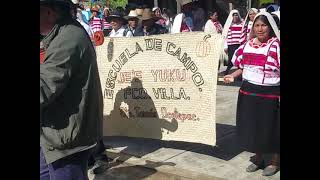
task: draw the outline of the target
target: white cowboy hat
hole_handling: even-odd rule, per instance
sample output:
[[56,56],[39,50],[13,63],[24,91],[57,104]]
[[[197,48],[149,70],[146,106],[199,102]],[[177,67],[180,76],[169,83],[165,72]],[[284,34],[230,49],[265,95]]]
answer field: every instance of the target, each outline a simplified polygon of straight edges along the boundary
[[126,18],[124,19],[138,18],[138,14],[137,14],[136,10],[130,10],[129,14],[123,18]]

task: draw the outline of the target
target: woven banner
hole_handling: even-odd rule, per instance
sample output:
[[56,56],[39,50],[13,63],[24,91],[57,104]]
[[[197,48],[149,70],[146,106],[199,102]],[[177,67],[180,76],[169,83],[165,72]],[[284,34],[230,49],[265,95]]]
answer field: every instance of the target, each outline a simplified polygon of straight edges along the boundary
[[191,33],[182,33],[140,37],[124,38],[106,38],[102,45],[96,47],[99,71],[104,99],[104,121],[103,126],[104,136],[117,136],[140,137],[167,140],[183,141],[215,145],[216,138],[215,125],[215,114],[217,75],[219,56],[221,51],[222,35],[210,34],[202,32],[193,32]]

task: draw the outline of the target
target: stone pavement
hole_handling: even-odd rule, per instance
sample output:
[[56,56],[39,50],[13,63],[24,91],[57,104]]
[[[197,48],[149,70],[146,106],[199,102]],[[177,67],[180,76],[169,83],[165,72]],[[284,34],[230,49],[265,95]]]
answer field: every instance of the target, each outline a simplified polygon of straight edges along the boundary
[[150,180],[170,179],[179,180],[189,179],[200,180],[220,180],[224,179],[235,180],[280,180],[280,171],[272,177],[261,176],[262,170],[252,173],[248,173],[244,170],[250,164],[249,159],[253,154],[248,152],[242,151],[237,147],[235,140],[235,117],[237,96],[240,83],[236,81],[233,85],[228,85],[218,82],[217,95],[217,111],[216,122],[217,142],[215,147],[202,144],[194,143],[171,141],[165,141],[139,138],[117,137],[105,137],[104,142],[108,147],[107,152],[108,156],[113,159],[110,169],[103,174],[97,175],[89,174],[90,180],[114,179],[133,180],[145,179]]

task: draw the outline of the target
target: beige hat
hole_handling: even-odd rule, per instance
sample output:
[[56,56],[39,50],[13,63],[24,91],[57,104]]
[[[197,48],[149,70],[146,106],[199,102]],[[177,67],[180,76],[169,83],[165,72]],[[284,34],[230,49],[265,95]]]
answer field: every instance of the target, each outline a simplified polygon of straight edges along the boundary
[[150,8],[145,8],[143,11],[142,15],[141,20],[145,20],[154,19],[158,19],[158,17],[154,16],[154,15],[151,10]]
[[123,17],[128,20],[129,19],[134,18],[138,18],[138,14],[137,14],[136,10],[130,10],[129,14],[127,16]]
[[194,2],[191,0],[181,0],[181,4],[182,6],[186,4]]
[[138,8],[135,10],[138,16],[141,16],[143,12],[143,9],[142,8]]

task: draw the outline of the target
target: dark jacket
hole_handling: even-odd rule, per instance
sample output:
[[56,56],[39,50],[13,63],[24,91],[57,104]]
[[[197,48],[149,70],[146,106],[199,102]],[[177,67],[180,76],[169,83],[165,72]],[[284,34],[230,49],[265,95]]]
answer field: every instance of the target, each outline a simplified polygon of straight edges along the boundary
[[42,147],[47,163],[51,163],[66,156],[94,147],[96,143],[102,136],[103,102],[100,80],[98,72],[95,50],[88,35],[81,25],[75,20],[71,19],[67,19],[62,22],[57,23],[49,34],[43,40],[44,45],[46,52],[44,63],[40,65],[40,146]]
[[[154,23],[153,25],[147,28],[148,35],[152,35],[163,34],[168,33],[168,30],[164,27],[161,26],[161,25]],[[134,33],[134,36],[144,36],[143,27],[142,25],[141,25],[137,27]]]

